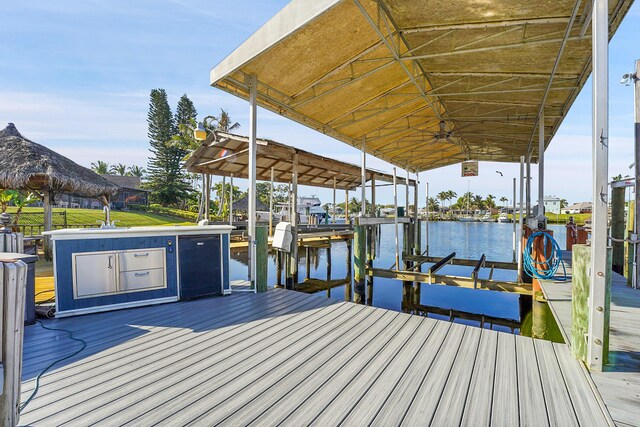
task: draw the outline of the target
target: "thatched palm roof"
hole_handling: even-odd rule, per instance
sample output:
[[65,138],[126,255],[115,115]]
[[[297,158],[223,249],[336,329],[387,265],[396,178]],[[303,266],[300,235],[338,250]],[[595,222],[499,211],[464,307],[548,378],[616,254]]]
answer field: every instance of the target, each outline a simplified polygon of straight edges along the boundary
[[69,192],[91,197],[115,194],[119,187],[92,171],[53,151],[22,136],[13,123],[9,123],[7,127],[0,132],[0,188],[17,189],[27,188],[35,190],[47,189],[57,193],[62,192]]
[[[245,195],[241,198],[233,202],[233,209],[237,211],[241,211],[248,212],[248,196]],[[256,199],[256,210],[261,211],[268,211],[269,207],[258,199]]]

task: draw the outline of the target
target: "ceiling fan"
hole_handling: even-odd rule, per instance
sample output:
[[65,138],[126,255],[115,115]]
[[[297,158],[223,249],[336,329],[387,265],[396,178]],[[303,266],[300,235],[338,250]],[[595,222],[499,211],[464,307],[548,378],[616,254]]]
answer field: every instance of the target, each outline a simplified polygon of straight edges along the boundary
[[433,142],[448,142],[454,144],[458,144],[457,138],[453,134],[453,130],[446,130],[446,123],[443,119],[439,123],[439,131],[433,133],[434,138]]

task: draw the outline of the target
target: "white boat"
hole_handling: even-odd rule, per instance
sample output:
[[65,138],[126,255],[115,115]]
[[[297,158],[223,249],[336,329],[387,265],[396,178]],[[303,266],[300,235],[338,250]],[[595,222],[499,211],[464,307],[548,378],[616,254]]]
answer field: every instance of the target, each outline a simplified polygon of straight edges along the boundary
[[458,217],[458,221],[463,222],[475,222],[476,220],[476,218],[472,216],[460,216],[462,217]]
[[511,223],[511,219],[508,217],[507,213],[501,213],[498,218],[498,222],[501,223]]
[[[298,224],[309,224],[310,220],[315,224],[323,223],[325,219],[330,220],[330,216],[321,206],[321,202],[319,198],[315,196],[308,197],[304,196],[299,196],[297,202]],[[282,221],[290,221],[289,208],[289,204],[280,204],[280,212],[275,215],[277,220]]]
[[492,217],[490,212],[488,212],[484,214],[480,219],[481,222],[495,222],[495,219]]

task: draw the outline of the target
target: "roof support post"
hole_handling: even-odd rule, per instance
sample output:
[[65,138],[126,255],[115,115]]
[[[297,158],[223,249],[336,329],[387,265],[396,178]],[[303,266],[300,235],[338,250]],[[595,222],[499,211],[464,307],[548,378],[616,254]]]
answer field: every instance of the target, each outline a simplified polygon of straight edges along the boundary
[[395,242],[395,266],[396,270],[400,270],[399,259],[399,251],[398,220],[398,213],[397,190],[397,184],[396,169],[394,166],[393,171],[393,182],[394,204],[395,211],[394,214],[394,220]]
[[361,195],[361,216],[366,216],[366,137],[363,137],[362,142],[362,146],[361,169],[361,188],[362,186]]
[[231,174],[230,177],[230,181],[229,200],[229,225],[233,226],[233,174]]
[[524,231],[523,232],[524,218],[524,204],[523,200],[525,173],[525,157],[521,155],[520,162],[520,172],[519,205],[519,231],[517,235],[518,249],[518,267],[517,280],[520,281],[522,276],[523,258],[522,238]]
[[289,289],[296,289],[298,282],[298,218],[297,209],[298,187],[298,152],[296,151],[293,157],[292,172],[292,181],[291,208],[290,215],[292,227],[292,245],[290,255],[290,274],[292,283],[289,283]]
[[270,172],[270,182],[269,205],[269,236],[273,236],[273,204],[274,182],[274,167],[271,167]]
[[528,218],[531,214],[531,152],[529,151],[526,157],[526,180],[525,184],[526,188],[526,215]]
[[601,371],[603,367],[606,340],[605,333],[609,308],[606,303],[607,297],[607,248],[608,244],[607,227],[608,205],[608,37],[609,33],[608,12],[608,0],[594,0],[592,24],[593,68],[593,119],[592,138],[593,192],[592,233],[591,245],[592,251],[590,271],[589,316],[587,348],[587,365],[590,370]]
[[420,255],[421,249],[420,250],[419,231],[418,211],[419,197],[419,174],[420,173],[416,172],[414,190],[414,216],[413,214],[414,220],[414,255]]
[[332,223],[335,224],[336,220],[336,178],[334,175],[333,182],[333,204],[332,219]]
[[372,173],[371,180],[371,211],[370,215],[373,217],[377,217],[376,210],[376,198],[375,194],[376,190],[376,185],[375,183],[376,177],[375,173]]
[[426,193],[425,197],[426,201],[426,223],[425,238],[426,246],[425,255],[429,257],[429,217],[430,213],[429,198],[429,184],[430,183],[426,182]]
[[[52,191],[48,188],[43,189],[43,203],[44,225],[44,232],[52,231]],[[44,233],[44,251],[45,259],[49,261],[53,260],[53,253],[51,241],[51,237]]]
[[249,120],[249,148],[248,171],[249,178],[248,201],[248,232],[249,278],[251,285],[251,289],[256,290],[256,242],[255,238],[256,216],[256,157],[257,147],[256,143],[257,135],[257,77],[254,75],[249,75],[246,82],[249,87],[249,101],[250,105]]
[[409,214],[409,187],[410,177],[409,172],[410,171],[406,170],[405,197],[405,214],[408,218]]
[[[636,66],[634,78],[634,82],[635,94],[634,98],[635,102],[635,201],[634,238],[637,242],[640,231],[640,145],[640,60],[637,60],[635,64]],[[635,289],[640,288],[639,278],[640,274],[640,244],[636,242],[633,247],[635,248],[635,260],[633,264],[633,285]]]
[[544,112],[540,112],[538,123],[539,133],[539,141],[538,164],[538,218],[539,220],[543,219],[544,215],[544,162],[545,140]]
[[516,263],[517,243],[517,228],[516,213],[517,183],[515,176],[513,179],[513,226],[512,247],[513,253],[512,262]]

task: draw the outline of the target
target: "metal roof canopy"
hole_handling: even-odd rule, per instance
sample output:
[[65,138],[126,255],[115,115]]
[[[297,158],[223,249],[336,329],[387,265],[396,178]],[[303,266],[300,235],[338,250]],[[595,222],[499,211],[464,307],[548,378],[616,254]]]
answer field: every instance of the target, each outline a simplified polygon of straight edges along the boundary
[[[271,168],[274,167],[274,181],[288,183],[292,181],[293,165],[294,154],[298,153],[298,184],[316,187],[333,188],[335,179],[337,189],[352,190],[361,186],[361,167],[348,163],[321,156],[267,139],[257,139],[256,180],[271,181]],[[222,132],[215,132],[198,148],[186,162],[187,171],[223,176],[232,176],[238,178],[248,178],[249,142],[249,137]],[[374,174],[376,181],[393,182],[393,176],[382,172],[367,169],[367,180],[370,181]],[[406,184],[406,179],[397,176],[398,184]],[[415,180],[409,179],[409,186],[415,186]]]
[[[249,100],[248,76],[257,76],[257,104],[361,149],[364,141],[368,153],[411,171],[417,172],[469,160],[517,162],[519,157],[529,155],[537,162],[538,144],[533,144],[540,113],[544,113],[545,147],[551,140],[591,71],[591,28],[592,2],[588,0],[500,0],[479,3],[475,0],[444,1],[440,0],[293,0],[209,73],[211,85]],[[609,9],[610,37],[614,33],[633,0],[611,0]]]

